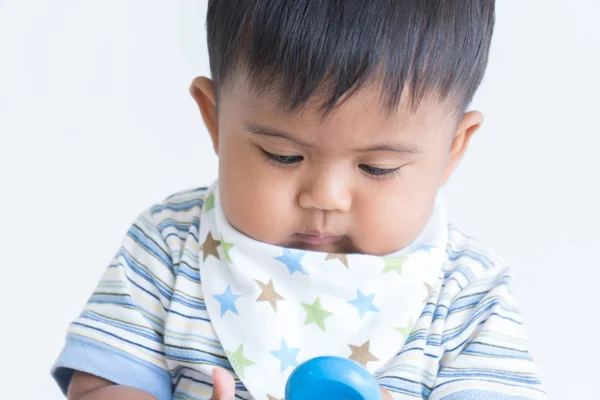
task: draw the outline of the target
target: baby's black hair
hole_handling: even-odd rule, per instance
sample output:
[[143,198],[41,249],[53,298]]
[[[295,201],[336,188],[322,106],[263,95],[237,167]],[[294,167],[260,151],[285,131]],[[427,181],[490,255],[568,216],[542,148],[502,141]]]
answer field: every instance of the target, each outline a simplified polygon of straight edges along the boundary
[[235,81],[235,74],[244,71],[252,89],[257,95],[268,91],[276,94],[280,111],[290,114],[303,108],[316,98],[321,102],[318,106],[325,116],[364,86],[378,82],[389,113],[397,109],[402,94],[409,95],[409,104],[414,111],[425,95],[431,95],[439,101],[452,100],[452,110],[461,114],[470,103],[483,77],[488,58],[495,17],[495,0],[209,0],[206,24],[211,73],[217,89],[217,100],[222,90]]

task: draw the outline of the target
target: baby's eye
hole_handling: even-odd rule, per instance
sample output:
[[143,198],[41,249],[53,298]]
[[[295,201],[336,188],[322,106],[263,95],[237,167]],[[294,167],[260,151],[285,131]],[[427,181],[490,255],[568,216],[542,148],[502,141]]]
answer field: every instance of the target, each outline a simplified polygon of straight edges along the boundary
[[386,169],[379,168],[371,166],[364,164],[362,164],[358,167],[360,168],[365,172],[375,177],[385,177],[383,176],[391,175],[399,171],[400,168]]
[[298,163],[303,160],[303,156],[291,156],[279,155],[268,152],[266,150],[262,150],[265,154],[270,160],[280,164],[284,164],[286,165]]

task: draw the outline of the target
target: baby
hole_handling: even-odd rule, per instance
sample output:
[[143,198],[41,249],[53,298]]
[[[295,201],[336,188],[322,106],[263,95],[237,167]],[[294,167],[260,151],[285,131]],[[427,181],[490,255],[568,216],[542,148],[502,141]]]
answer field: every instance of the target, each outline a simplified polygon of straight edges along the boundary
[[219,178],[209,187],[180,192],[142,213],[128,231],[119,250],[78,319],[69,328],[66,344],[51,373],[69,399],[283,399],[287,379],[298,364],[323,354],[349,358],[364,366],[379,382],[384,399],[540,399],[546,397],[528,350],[525,331],[510,288],[511,275],[505,263],[474,239],[449,224],[439,191],[455,170],[482,121],[482,113],[466,110],[484,74],[494,25],[494,0],[209,0],[206,26],[212,78],[197,77],[189,89],[198,106],[219,161]]

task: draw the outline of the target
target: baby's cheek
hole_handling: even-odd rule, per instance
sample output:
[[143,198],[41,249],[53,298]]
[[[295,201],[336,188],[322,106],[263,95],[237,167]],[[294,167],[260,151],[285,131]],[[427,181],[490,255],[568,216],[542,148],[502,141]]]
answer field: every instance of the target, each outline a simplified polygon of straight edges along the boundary
[[384,196],[363,206],[360,215],[360,219],[356,225],[360,227],[358,234],[359,247],[368,253],[382,255],[394,252],[409,245],[419,234],[423,228],[426,221],[425,212],[427,206],[418,202],[407,201],[400,196]]
[[223,196],[222,201],[226,217],[233,226],[243,233],[257,240],[270,243],[278,243],[287,234],[294,216],[289,207],[290,201],[284,185],[274,185],[262,180],[251,182],[242,178],[236,185],[230,181],[226,183],[222,182],[223,187],[229,187],[227,197]]

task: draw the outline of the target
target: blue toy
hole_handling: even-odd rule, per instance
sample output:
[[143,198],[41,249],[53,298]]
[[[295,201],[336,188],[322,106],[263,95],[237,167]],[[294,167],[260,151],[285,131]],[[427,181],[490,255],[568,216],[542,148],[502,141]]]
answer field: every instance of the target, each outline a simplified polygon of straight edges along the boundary
[[286,384],[285,395],[285,400],[313,400],[317,399],[346,400],[381,400],[381,394],[379,386],[374,377],[364,368],[354,361],[338,357],[326,356],[311,359],[299,365],[291,374]]

